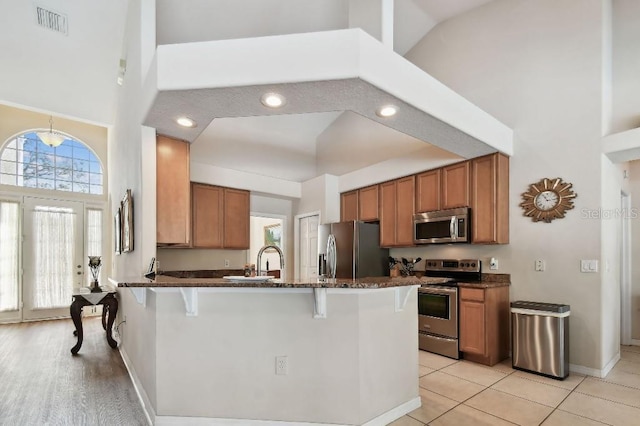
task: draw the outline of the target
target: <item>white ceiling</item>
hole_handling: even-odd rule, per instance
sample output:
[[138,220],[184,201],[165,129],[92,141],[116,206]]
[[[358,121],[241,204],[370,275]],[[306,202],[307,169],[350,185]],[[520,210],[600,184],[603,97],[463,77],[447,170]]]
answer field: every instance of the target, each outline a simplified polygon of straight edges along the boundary
[[[113,124],[119,60],[122,54],[123,38],[128,0],[46,0],[28,1],[0,0],[0,101],[89,122],[107,125]],[[228,159],[224,161],[220,149],[236,157],[241,152],[247,157],[259,152],[262,164],[280,165],[278,158],[299,158],[301,167],[282,166],[265,167],[264,174],[300,182],[321,170],[338,174],[348,172],[349,165],[318,164],[316,155],[319,136],[332,134],[336,146],[360,146],[374,135],[382,135],[391,146],[425,146],[422,142],[351,113],[330,112],[301,115],[296,114],[266,117],[242,117],[215,120],[193,144],[194,155],[202,162],[224,162],[224,166],[231,167]],[[348,27],[348,0],[157,0],[157,44],[207,40],[213,40],[339,29]],[[403,55],[437,23],[490,1],[483,0],[395,0],[394,50]],[[69,19],[69,35],[64,36],[36,26],[34,3],[67,15]],[[376,143],[376,150],[358,150],[358,161],[352,161],[353,168],[380,161],[379,152],[395,153],[403,150],[384,149],[381,140]],[[326,147],[320,152],[328,158],[332,158]],[[331,130],[332,123],[340,123],[339,128]]]

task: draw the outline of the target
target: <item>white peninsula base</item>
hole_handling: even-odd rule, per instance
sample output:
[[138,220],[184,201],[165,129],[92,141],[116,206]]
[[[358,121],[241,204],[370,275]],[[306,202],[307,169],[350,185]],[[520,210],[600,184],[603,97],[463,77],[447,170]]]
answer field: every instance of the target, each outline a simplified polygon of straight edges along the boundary
[[[197,288],[197,315],[186,316],[186,301],[179,288],[118,289],[121,320],[127,320],[120,328],[121,351],[151,421],[157,425],[384,425],[421,406],[418,389],[418,344],[416,285],[403,289],[403,299],[399,306],[397,287],[377,289],[326,289],[326,318],[314,318],[314,293],[312,288]],[[286,357],[286,374],[276,374],[276,357]]]

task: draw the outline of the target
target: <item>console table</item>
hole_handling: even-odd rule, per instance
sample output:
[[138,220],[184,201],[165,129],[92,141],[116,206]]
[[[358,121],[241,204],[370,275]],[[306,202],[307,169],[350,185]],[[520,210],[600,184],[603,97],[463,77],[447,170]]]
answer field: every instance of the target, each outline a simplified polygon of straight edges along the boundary
[[112,336],[112,327],[114,323],[118,309],[118,302],[115,290],[104,290],[99,293],[74,293],[72,296],[73,300],[70,306],[70,314],[76,329],[73,334],[77,336],[77,343],[71,350],[72,355],[76,355],[82,346],[83,340],[83,330],[81,313],[83,307],[94,305],[103,305],[102,320],[102,325],[106,332],[106,338],[109,345],[113,348],[117,348],[117,343]]

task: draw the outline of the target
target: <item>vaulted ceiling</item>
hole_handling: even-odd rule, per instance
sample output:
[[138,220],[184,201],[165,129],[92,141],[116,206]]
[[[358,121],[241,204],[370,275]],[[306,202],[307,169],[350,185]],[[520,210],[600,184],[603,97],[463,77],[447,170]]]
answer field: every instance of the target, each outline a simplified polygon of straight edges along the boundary
[[[0,64],[0,102],[12,104],[92,123],[106,125],[113,124],[117,89],[116,79],[122,51],[126,14],[129,1],[41,0],[34,2],[18,2],[11,0],[0,0]],[[301,181],[321,171],[337,174],[349,172],[347,165],[318,164],[317,155],[323,135],[330,134],[334,146],[351,144],[354,148],[362,145],[362,139],[380,138],[375,150],[360,150],[358,161],[353,161],[353,168],[380,161],[380,150],[389,158],[425,148],[424,142],[380,125],[355,114],[340,112],[301,115],[296,114],[273,117],[243,117],[215,120],[193,144],[192,149],[200,161],[213,163],[224,160],[220,153],[229,152],[230,156],[241,147],[252,146],[255,152],[260,152],[265,163],[278,164],[277,158],[296,154],[305,168],[269,167],[264,172],[284,179]],[[349,28],[349,0],[157,0],[157,44],[165,44],[209,40],[219,40]],[[437,23],[484,4],[490,0],[394,0],[394,51],[403,55]],[[38,26],[35,9],[36,4],[67,16],[68,34],[64,35]]]

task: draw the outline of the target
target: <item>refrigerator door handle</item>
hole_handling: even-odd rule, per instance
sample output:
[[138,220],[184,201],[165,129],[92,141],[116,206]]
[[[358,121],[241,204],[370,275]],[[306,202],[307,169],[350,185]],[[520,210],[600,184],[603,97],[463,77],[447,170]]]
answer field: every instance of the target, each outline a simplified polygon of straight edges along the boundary
[[327,266],[329,278],[336,278],[337,263],[336,242],[334,234],[330,234],[327,241]]

